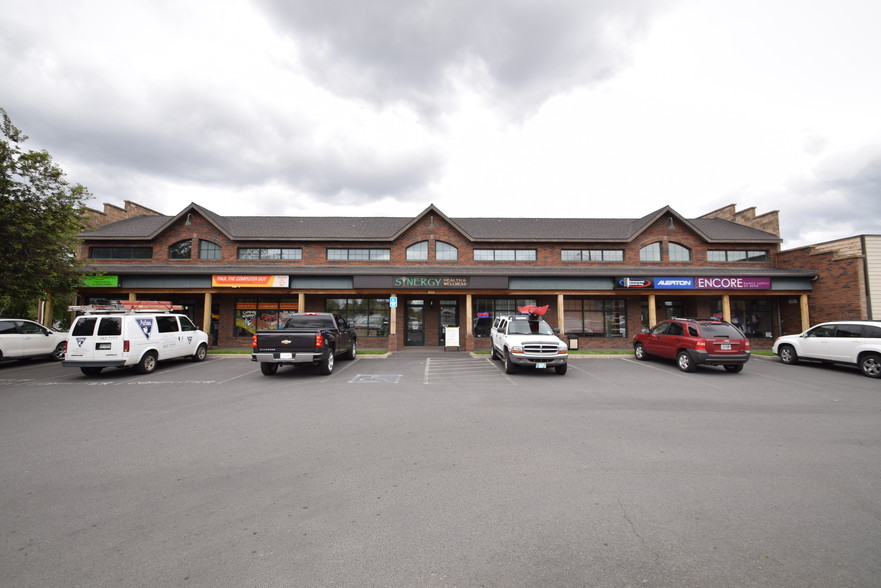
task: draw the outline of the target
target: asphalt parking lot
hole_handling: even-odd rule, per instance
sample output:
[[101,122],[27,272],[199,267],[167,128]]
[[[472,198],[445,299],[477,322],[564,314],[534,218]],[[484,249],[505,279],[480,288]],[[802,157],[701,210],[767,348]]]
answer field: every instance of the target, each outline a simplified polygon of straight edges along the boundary
[[881,385],[851,368],[783,365],[773,358],[753,358],[740,375],[709,367],[685,375],[671,362],[638,362],[629,357],[573,360],[566,376],[534,371],[505,376],[500,363],[462,353],[410,353],[338,363],[332,376],[287,367],[268,378],[245,356],[210,356],[205,363],[168,362],[149,375],[114,369],[92,378],[50,361],[0,364],[0,585],[13,586],[881,586]]

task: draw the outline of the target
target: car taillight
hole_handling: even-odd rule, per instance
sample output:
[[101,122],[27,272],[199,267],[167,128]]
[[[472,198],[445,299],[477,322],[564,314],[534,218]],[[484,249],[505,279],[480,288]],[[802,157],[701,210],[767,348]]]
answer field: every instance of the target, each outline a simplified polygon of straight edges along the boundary
[[123,352],[129,352],[130,350],[130,341],[128,340],[124,340],[123,345]]
[[746,350],[750,350],[750,343],[748,340],[744,340],[744,349]]
[[317,333],[315,336],[315,347],[318,348],[322,348],[324,345],[324,337],[322,333]]
[[252,337],[252,348],[256,348],[257,346],[257,336],[255,333]]
[[706,348],[707,343],[706,339],[698,339],[695,344],[695,348],[699,350],[705,350]]

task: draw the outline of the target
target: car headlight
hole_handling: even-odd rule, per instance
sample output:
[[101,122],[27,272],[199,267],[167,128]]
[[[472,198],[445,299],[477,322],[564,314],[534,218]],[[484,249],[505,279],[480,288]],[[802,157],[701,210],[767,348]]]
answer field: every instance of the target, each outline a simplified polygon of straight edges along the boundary
[[510,350],[511,353],[523,353],[523,347],[518,345],[519,346],[512,346]]

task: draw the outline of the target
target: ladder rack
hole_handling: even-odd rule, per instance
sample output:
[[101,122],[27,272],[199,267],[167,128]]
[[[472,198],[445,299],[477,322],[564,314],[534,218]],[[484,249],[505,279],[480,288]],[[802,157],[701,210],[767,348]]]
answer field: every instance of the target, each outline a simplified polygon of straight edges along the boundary
[[98,304],[68,306],[68,311],[73,312],[82,312],[88,314],[106,313],[104,314],[121,313],[131,314],[142,312],[170,312],[183,310],[183,305],[176,305],[169,301],[125,300],[116,300]]

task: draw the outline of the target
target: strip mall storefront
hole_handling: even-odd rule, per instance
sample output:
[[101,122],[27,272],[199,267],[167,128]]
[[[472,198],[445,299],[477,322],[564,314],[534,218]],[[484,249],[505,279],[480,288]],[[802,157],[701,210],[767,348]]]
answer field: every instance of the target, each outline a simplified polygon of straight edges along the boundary
[[359,334],[361,347],[395,350],[411,346],[447,346],[447,332],[456,333],[459,350],[476,350],[489,348],[489,329],[495,316],[517,312],[517,307],[529,304],[550,306],[545,319],[576,347],[605,349],[626,348],[633,335],[663,319],[682,316],[723,318],[739,326],[753,341],[755,347],[768,347],[778,334],[808,327],[807,308],[813,276],[802,270],[763,269],[763,275],[659,275],[648,272],[630,275],[544,275],[539,271],[485,275],[450,272],[436,273],[383,274],[379,267],[375,275],[218,274],[108,275],[95,277],[81,292],[80,302],[86,303],[101,299],[146,299],[169,300],[184,307],[187,314],[212,336],[212,344],[223,347],[248,347],[255,330],[279,328],[292,313],[329,311],[344,315]]

